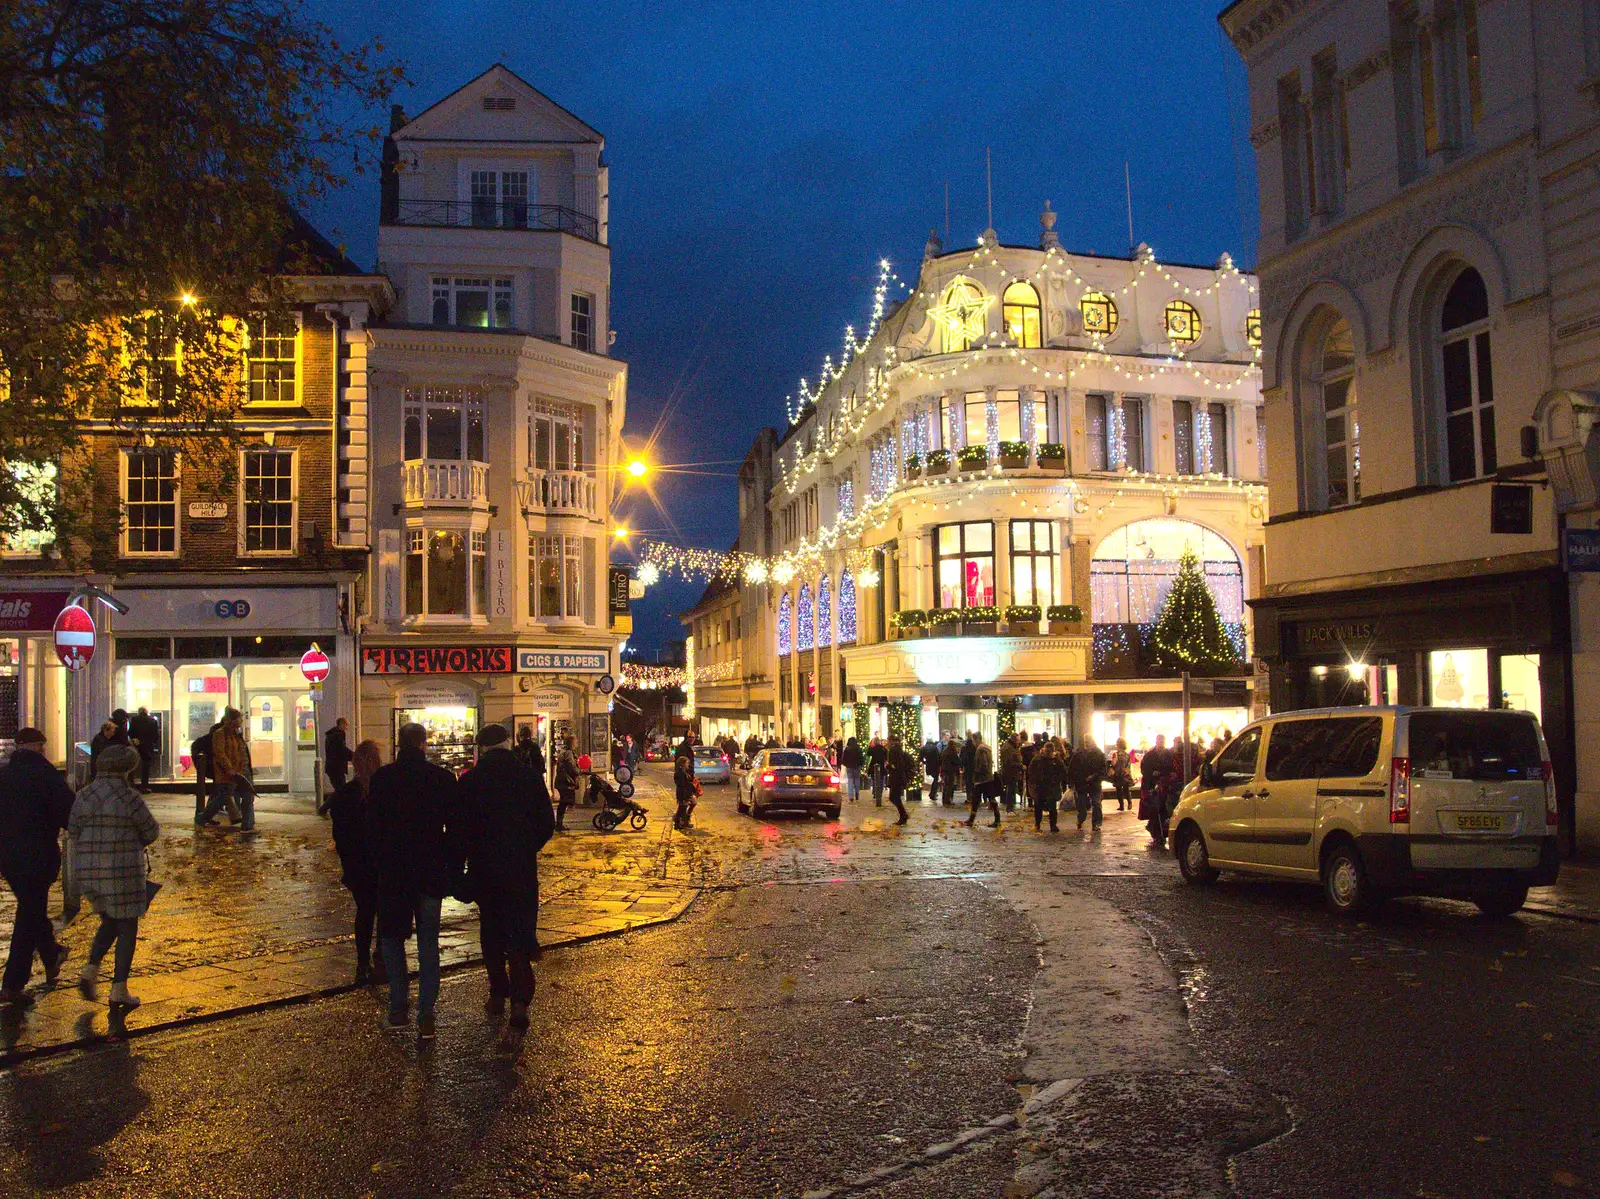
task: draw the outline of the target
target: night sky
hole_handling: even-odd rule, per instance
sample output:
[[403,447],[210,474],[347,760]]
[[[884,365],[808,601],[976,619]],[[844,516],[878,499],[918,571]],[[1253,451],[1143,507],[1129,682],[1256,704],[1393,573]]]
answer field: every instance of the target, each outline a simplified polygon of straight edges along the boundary
[[[664,513],[637,502],[626,519],[632,528],[702,546],[728,546],[737,528],[732,472],[761,424],[783,425],[785,397],[840,345],[845,324],[866,324],[878,259],[888,257],[911,283],[930,226],[945,234],[945,187],[949,187],[949,248],[972,245],[985,223],[984,149],[992,149],[995,226],[1003,243],[1036,244],[1043,201],[1061,213],[1057,229],[1069,250],[1127,253],[1124,161],[1131,165],[1135,234],[1163,259],[1208,264],[1226,249],[1242,267],[1255,262],[1255,183],[1242,64],[1215,23],[1221,0],[1118,0],[1091,5],[705,2],[530,4],[393,3],[361,6],[310,0],[309,9],[351,42],[378,36],[412,79],[395,98],[412,116],[499,60],[605,135],[610,172],[614,353],[630,364],[628,436],[658,436],[654,457],[679,469],[657,478]],[[313,216],[363,266],[375,259],[377,182],[369,172]],[[674,614],[697,599],[701,585],[661,585],[635,605],[636,646],[683,636]]]

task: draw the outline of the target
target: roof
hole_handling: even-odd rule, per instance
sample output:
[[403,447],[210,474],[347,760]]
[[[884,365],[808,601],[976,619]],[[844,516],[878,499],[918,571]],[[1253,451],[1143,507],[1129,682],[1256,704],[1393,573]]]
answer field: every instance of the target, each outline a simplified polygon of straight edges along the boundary
[[581,140],[604,143],[604,136],[569,110],[549,97],[502,63],[497,62],[479,75],[466,82],[426,108],[408,119],[405,125],[390,135],[399,138],[404,138],[405,131],[432,113],[492,75],[499,75],[523,88],[576,125],[581,133]]
[[[293,266],[302,274],[340,276],[363,276],[371,273],[364,270],[311,224],[309,220],[297,210],[290,208],[289,213],[289,228],[280,262],[284,267]],[[297,253],[302,256],[301,261],[292,261],[291,257]]]

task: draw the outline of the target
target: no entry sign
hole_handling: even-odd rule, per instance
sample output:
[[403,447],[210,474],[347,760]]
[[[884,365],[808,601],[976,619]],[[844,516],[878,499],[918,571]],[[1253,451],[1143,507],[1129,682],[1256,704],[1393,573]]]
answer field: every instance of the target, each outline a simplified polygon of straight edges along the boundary
[[96,638],[96,630],[92,617],[84,608],[74,605],[69,605],[61,610],[53,624],[54,647],[59,659],[67,669],[75,671],[87,665],[93,656]]
[[330,671],[329,658],[314,645],[300,658],[300,669],[305,678],[312,683],[321,683],[326,679]]

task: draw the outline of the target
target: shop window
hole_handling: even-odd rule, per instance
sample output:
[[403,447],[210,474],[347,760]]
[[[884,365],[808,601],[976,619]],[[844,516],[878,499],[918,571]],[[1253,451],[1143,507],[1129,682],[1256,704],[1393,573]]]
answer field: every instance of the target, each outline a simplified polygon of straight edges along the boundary
[[1048,520],[1012,520],[1010,524],[1011,550],[1011,604],[1036,605],[1044,608],[1056,602],[1055,582],[1057,566],[1056,523]]
[[188,760],[188,749],[194,740],[207,733],[221,720],[223,712],[230,702],[230,683],[227,669],[219,663],[199,665],[180,665],[173,670],[173,728],[179,751],[178,758],[184,774],[192,774],[192,765]]
[[1500,707],[1529,712],[1542,720],[1542,698],[1540,672],[1540,654],[1516,654],[1500,656]]
[[403,449],[405,460],[459,460],[486,461],[484,404],[482,394],[470,388],[429,388],[406,388],[404,405]]
[[1119,321],[1119,314],[1115,302],[1102,292],[1092,291],[1084,294],[1079,302],[1084,332],[1092,337],[1105,339],[1115,334]]
[[581,619],[582,538],[574,536],[535,536],[530,537],[529,553],[530,569],[530,612],[540,619]]
[[245,338],[245,367],[248,389],[247,402],[251,404],[288,406],[297,403],[296,383],[299,334],[299,320],[294,314],[257,314],[244,322]]
[[1468,267],[1457,276],[1445,297],[1439,316],[1438,364],[1445,434],[1447,482],[1453,482],[1493,475],[1497,467],[1492,360],[1487,296],[1483,279],[1477,270]]
[[428,730],[427,756],[429,760],[456,773],[471,766],[475,759],[475,740],[479,725],[479,708],[464,704],[446,704],[423,707],[397,708],[394,713],[394,744],[398,746],[398,730],[407,724],[416,723]]
[[934,530],[935,574],[938,590],[938,607],[947,608],[995,605],[993,524],[989,522],[968,522],[939,526]]
[[1040,322],[1040,306],[1038,293],[1030,284],[1018,280],[1006,288],[1002,297],[1004,323],[1007,335],[1016,346],[1023,348],[1038,348],[1042,345]]
[[251,450],[243,452],[241,487],[242,494],[241,549],[244,554],[285,555],[294,553],[297,503],[296,488],[296,453],[292,451],[266,450]]
[[129,450],[123,452],[123,555],[128,556],[176,556],[179,542],[177,513],[179,496],[178,465],[177,455],[169,451],[149,450]]
[[[165,637],[116,637],[115,642],[115,656],[118,661],[148,660],[167,661],[171,656],[171,641]],[[224,638],[224,655],[226,651],[226,639]]]
[[434,276],[432,282],[432,323],[437,326],[489,328],[511,328],[514,323],[513,283],[510,278]]
[[1429,655],[1429,703],[1434,706],[1482,709],[1490,707],[1488,650],[1479,648],[1432,651]]

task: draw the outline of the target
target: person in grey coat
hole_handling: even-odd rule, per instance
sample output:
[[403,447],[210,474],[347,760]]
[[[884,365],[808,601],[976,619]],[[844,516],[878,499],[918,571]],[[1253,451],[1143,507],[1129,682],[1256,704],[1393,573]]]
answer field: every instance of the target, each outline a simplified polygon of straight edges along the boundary
[[74,865],[80,893],[102,917],[79,977],[79,989],[86,999],[95,1000],[100,963],[115,942],[113,985],[108,1001],[115,1007],[133,1008],[141,1002],[128,992],[127,984],[137,940],[138,923],[148,906],[146,847],[158,840],[160,828],[131,778],[141,765],[138,751],[129,744],[112,744],[95,761],[96,776],[77,793],[67,828],[75,839]]

